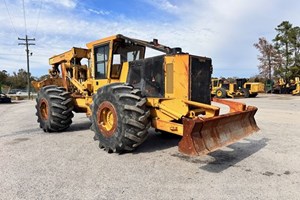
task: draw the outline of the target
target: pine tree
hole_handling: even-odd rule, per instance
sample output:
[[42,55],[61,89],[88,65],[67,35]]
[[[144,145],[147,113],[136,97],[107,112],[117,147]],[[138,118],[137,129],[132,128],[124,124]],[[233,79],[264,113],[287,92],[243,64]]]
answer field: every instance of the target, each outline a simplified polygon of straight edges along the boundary
[[293,31],[292,24],[287,21],[284,21],[274,29],[278,32],[276,36],[273,40],[275,43],[275,48],[279,51],[283,58],[283,67],[279,67],[274,73],[284,78],[287,83],[290,78],[291,78],[292,74],[291,69],[290,69],[293,65],[293,57],[292,59],[293,54],[293,50],[291,40],[293,33]]
[[292,76],[295,77],[300,76],[300,27],[296,26],[291,29],[291,36],[290,38],[291,44],[293,51],[294,55],[293,56],[293,65],[291,67]]

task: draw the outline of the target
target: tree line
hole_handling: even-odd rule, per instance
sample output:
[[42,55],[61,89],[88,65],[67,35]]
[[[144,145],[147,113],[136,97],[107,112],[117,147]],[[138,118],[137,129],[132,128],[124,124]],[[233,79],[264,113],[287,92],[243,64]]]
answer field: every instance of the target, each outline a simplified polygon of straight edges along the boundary
[[[5,70],[1,70],[0,73],[0,87],[8,87],[12,89],[26,89],[27,87],[27,74],[28,74],[24,69],[20,69],[16,72],[12,72],[14,73],[10,74]],[[31,76],[31,73],[30,76],[30,81],[35,80],[39,79],[38,78]]]
[[261,77],[267,79],[282,78],[287,82],[291,79],[293,79],[300,76],[300,27],[294,26],[288,21],[284,21],[275,28],[277,33],[270,43],[265,37],[259,38],[258,42],[254,44],[254,47],[258,49],[259,53],[258,58],[259,63],[258,68]]

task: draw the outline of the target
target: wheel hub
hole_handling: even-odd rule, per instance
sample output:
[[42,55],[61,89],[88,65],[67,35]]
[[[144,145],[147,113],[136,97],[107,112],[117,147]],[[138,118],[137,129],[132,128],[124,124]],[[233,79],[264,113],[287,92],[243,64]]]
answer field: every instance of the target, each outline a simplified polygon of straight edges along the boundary
[[41,117],[43,120],[48,120],[48,116],[49,118],[48,114],[49,112],[48,103],[46,99],[42,98],[39,105]]
[[98,108],[97,115],[97,124],[101,133],[106,137],[110,137],[113,136],[117,126],[117,114],[115,108],[110,102],[106,101],[102,102]]

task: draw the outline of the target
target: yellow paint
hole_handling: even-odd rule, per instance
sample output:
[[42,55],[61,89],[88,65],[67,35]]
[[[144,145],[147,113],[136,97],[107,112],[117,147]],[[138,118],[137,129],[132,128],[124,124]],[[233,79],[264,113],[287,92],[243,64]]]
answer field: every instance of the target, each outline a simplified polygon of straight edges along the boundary
[[152,126],[159,130],[160,130],[175,134],[180,135],[182,136],[183,134],[183,126],[182,124],[166,121],[154,118],[153,120],[152,118]]
[[100,122],[103,128],[107,130],[105,131],[109,131],[113,129],[114,125],[114,118],[113,113],[109,108],[105,108],[101,110],[100,115]]
[[220,108],[212,105],[209,105],[197,102],[190,101],[186,100],[182,100],[182,102],[183,102],[187,105],[191,105],[197,108],[205,111],[205,116],[200,116],[203,117],[211,117],[218,116],[219,114],[219,112]]
[[299,77],[295,77],[295,79],[296,89],[292,91],[292,95],[299,95],[300,93],[300,78]]
[[179,99],[169,99],[165,100],[161,100],[158,106],[159,110],[166,115],[176,120],[178,120],[182,117],[187,115],[189,110],[188,106]]
[[229,86],[229,90],[232,94],[235,90],[235,84],[230,83]]
[[75,96],[74,99],[74,103],[75,105],[73,106],[80,108],[84,110],[84,112],[86,112],[88,105],[86,105],[86,99],[84,98],[80,98]]
[[[228,83],[229,87],[226,91],[226,96],[232,97],[231,98],[244,96],[244,94],[241,89],[244,88],[250,88],[249,90],[249,94],[252,94],[264,92],[264,84],[262,83],[247,82],[241,87],[243,88],[236,88],[236,83]],[[223,84],[221,80],[214,78],[212,78],[211,81],[211,94],[213,95],[217,95],[215,96],[220,97],[222,96],[222,92],[219,90],[217,89],[222,88]],[[225,89],[224,86],[223,88]]]
[[115,35],[108,37],[94,41],[86,44],[86,45],[88,48],[89,49],[93,49],[94,46],[98,46],[105,43],[115,40],[118,36],[119,35]]
[[89,58],[89,53],[88,49],[78,48],[77,47],[73,47],[72,49],[61,54],[53,56],[50,58],[49,59],[49,64],[52,65],[59,63],[66,62],[70,62],[72,58],[76,57],[79,58]]
[[221,97],[222,95],[222,91],[218,90],[216,93],[216,95],[217,97]]
[[76,80],[78,79],[73,78],[69,78],[70,81],[82,94],[86,94],[85,88],[86,89],[81,83]]
[[161,119],[167,121],[171,121],[175,119],[163,113],[160,109],[156,108],[151,108],[150,113],[151,111],[151,116],[152,116],[156,119]]
[[63,80],[59,77],[57,78],[48,78],[38,82],[36,81],[32,81],[31,83],[33,87],[34,87],[36,91],[40,90],[41,88],[47,85],[52,85],[63,86],[62,81]]
[[246,88],[250,88],[249,91],[250,94],[255,93],[261,93],[265,92],[264,84],[263,83],[253,82],[246,82],[243,87]]
[[[183,54],[179,55],[171,55],[165,56],[164,71],[167,72],[168,70],[168,65],[170,70],[171,68],[171,64],[173,67],[173,74],[171,75],[166,75],[165,73],[165,88],[167,89],[165,95],[165,98],[173,98],[188,99],[189,93],[189,54]],[[174,89],[175,90],[168,89],[172,87],[172,84]],[[172,80],[172,82],[169,81]]]
[[[89,116],[93,115],[90,109],[92,102],[92,95],[96,93],[98,89],[108,84],[116,82],[126,82],[129,70],[129,66],[128,62],[123,62],[121,73],[119,79],[110,79],[113,48],[114,41],[118,39],[118,35],[113,36],[91,42],[87,44],[87,49],[77,48],[73,48],[65,53],[54,56],[49,59],[49,62],[52,66],[52,79],[59,84],[65,86],[66,88],[70,87],[77,92],[72,93],[74,99],[75,109],[78,112],[85,112]],[[189,96],[190,78],[189,74],[190,54],[176,54],[174,55],[165,55],[162,78],[163,76],[165,80],[165,96],[162,98],[147,98],[147,106],[150,107],[152,123],[154,128],[179,135],[183,135],[183,126],[181,121],[183,117],[188,118],[198,118],[198,114],[202,117],[213,117],[219,115],[219,108],[217,107],[196,102],[189,101]],[[95,56],[94,47],[109,44],[109,55],[106,68],[107,76],[105,79],[95,79],[94,75],[95,73]],[[112,126],[111,124],[113,120],[111,113],[105,112],[102,113],[106,129],[110,130]],[[89,58],[89,66],[75,64],[71,61],[77,58]],[[61,73],[63,77],[69,77],[68,73],[72,72],[72,77],[65,81],[58,76],[53,76],[58,65],[61,66]],[[35,87],[39,88],[50,83],[49,79],[47,82],[33,83]],[[80,69],[86,73],[86,80],[80,81],[79,76]],[[213,86],[219,86],[219,82],[217,79]],[[144,55],[142,52],[142,60]]]
[[128,62],[124,62],[126,63],[123,63],[122,69],[120,77],[120,82],[124,82],[124,84],[127,80],[127,77],[129,69],[129,65]]

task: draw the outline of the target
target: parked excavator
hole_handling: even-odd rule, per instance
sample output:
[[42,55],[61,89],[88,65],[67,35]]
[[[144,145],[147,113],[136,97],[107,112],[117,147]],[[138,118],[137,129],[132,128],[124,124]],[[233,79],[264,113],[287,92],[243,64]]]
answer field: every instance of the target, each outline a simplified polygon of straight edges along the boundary
[[[73,111],[86,113],[92,123],[91,128],[95,133],[94,139],[99,141],[99,147],[110,153],[114,152],[119,153],[132,151],[146,140],[150,126],[157,130],[182,136],[179,146],[179,151],[188,155],[203,155],[233,143],[259,130],[254,118],[257,108],[253,106],[247,106],[242,103],[220,99],[211,99],[215,102],[228,105],[230,109],[229,113],[220,114],[220,108],[211,104],[210,87],[212,68],[212,59],[205,57],[192,55],[182,52],[181,48],[170,48],[159,43],[157,39],[149,42],[124,36],[119,34],[92,42],[88,43],[86,48],[74,48],[64,53],[51,57],[49,61],[52,67],[49,71],[50,77],[40,82],[33,82],[34,89],[39,90],[36,107],[39,126],[46,132],[60,132],[65,130],[72,124]],[[145,58],[145,49],[151,49],[161,53],[162,55]],[[87,65],[82,63],[84,59],[88,60]]]

